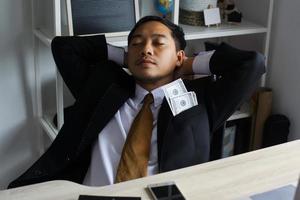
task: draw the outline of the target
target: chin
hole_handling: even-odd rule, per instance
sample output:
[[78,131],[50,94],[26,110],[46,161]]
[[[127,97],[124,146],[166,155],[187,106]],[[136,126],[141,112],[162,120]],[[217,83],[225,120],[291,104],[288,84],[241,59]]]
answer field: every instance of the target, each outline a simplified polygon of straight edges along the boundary
[[173,81],[173,77],[166,77],[145,75],[141,76],[136,76],[134,75],[135,80],[138,82],[146,84],[154,84],[163,85],[172,81]]

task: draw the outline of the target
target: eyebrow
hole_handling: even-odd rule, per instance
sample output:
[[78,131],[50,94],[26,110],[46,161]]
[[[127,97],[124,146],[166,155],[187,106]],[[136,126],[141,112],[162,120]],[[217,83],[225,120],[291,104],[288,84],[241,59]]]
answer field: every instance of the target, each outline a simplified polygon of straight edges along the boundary
[[[155,33],[151,35],[152,38],[155,37],[167,38],[167,36],[163,34]],[[141,34],[136,34],[132,36],[132,39],[137,38],[143,37],[143,35]]]

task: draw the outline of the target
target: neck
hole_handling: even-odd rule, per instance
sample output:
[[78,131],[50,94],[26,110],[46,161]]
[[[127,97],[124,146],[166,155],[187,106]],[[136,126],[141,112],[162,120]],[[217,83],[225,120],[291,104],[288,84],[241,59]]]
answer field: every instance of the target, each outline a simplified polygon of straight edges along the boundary
[[154,85],[144,84],[137,82],[137,84],[141,86],[143,88],[149,92],[150,92],[159,87],[161,86],[159,85]]
[[136,83],[140,85],[141,87],[150,92],[155,89],[167,84],[173,81],[173,78],[169,79],[167,79],[155,81],[148,81],[142,80],[144,81],[136,80]]

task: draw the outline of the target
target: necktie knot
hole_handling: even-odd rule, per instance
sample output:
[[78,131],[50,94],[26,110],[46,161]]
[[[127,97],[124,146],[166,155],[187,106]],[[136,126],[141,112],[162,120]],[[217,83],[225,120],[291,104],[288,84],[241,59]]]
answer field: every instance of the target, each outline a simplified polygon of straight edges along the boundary
[[149,94],[145,95],[143,102],[144,105],[149,105],[153,103],[154,101],[154,99],[152,93],[147,93]]

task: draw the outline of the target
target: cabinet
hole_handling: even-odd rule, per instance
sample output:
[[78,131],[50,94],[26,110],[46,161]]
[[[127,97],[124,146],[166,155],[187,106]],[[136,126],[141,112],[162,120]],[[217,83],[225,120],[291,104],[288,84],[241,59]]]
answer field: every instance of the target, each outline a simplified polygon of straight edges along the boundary
[[[62,78],[56,70],[55,64],[52,57],[50,46],[53,37],[63,35],[68,35],[66,7],[66,0],[48,0],[42,1],[36,0],[32,0],[33,14],[33,31],[34,37],[35,65],[36,93],[37,103],[36,108],[38,112],[38,119],[41,126],[45,133],[53,140],[56,136],[63,123],[63,108],[72,103],[71,95],[64,85]],[[218,27],[205,27],[182,25],[186,35],[186,40],[188,40],[188,47],[187,51],[189,53],[203,49],[203,41],[212,40],[219,42],[224,41],[231,43],[242,48],[246,48],[258,50],[265,55],[267,64],[268,58],[273,6],[273,0],[236,0],[237,7],[243,14],[243,20],[241,24],[236,25],[223,23]],[[138,6],[140,17],[151,14],[156,14],[152,1],[135,0]],[[107,36],[107,41],[112,44],[118,46],[127,46],[127,34],[126,34],[119,36]],[[248,117],[251,115],[243,109],[235,112],[228,120],[229,121]],[[173,22],[178,24],[179,14],[179,0],[174,0],[174,9],[172,17]],[[55,113],[57,113],[57,119],[58,123],[57,127],[53,124],[52,120]],[[261,85],[265,85],[265,75],[261,81]]]

